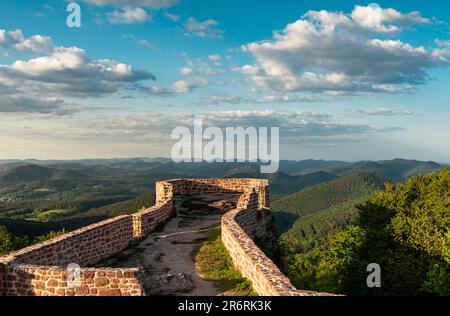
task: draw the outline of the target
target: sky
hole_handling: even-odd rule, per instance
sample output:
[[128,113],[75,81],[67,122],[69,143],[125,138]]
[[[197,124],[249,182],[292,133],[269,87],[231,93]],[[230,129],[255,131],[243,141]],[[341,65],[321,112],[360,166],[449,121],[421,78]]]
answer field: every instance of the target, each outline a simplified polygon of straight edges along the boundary
[[168,157],[174,141],[170,139],[172,129],[181,126],[192,127],[193,118],[202,119],[205,126],[230,127],[280,127],[280,154],[282,159],[371,160],[402,158],[450,162],[450,3],[446,1],[364,1],[160,0],[79,0],[82,27],[69,28],[66,22],[68,0],[23,1],[2,0],[0,4],[0,159],[66,159],[132,157]]

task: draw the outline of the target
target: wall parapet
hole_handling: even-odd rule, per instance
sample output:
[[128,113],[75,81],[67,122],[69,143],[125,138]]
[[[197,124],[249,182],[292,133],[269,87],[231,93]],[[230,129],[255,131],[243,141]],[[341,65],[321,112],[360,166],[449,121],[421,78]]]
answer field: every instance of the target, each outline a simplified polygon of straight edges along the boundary
[[[236,208],[223,216],[221,224],[223,241],[230,254],[237,269],[252,282],[255,290],[261,295],[294,295],[305,296],[330,294],[297,290],[268,257],[258,247],[252,239],[264,236],[270,228],[272,216],[269,207],[269,182],[263,179],[251,179],[234,178],[230,179],[176,179],[156,183],[156,205],[136,214],[120,216],[91,225],[18,251],[4,257],[0,257],[0,295],[73,296],[125,296],[144,295],[140,268],[123,269],[95,268],[89,267],[125,249],[131,244],[143,238],[152,232],[159,226],[169,220],[173,213],[173,199],[175,195],[193,195],[223,193],[241,193]],[[67,283],[68,273],[66,266],[74,263],[80,266],[80,285],[74,288]]]
[[[90,225],[43,242],[20,250],[0,258],[0,295],[35,295],[39,296],[46,295],[68,296],[72,295],[89,296],[113,296],[143,295],[144,291],[140,281],[138,269],[86,268],[112,256],[126,249],[132,243],[145,237],[157,227],[168,220],[172,213],[173,203],[161,203],[136,214],[119,216]],[[68,264],[75,264],[81,267],[81,286],[72,288],[63,280],[67,277],[67,268]]]
[[222,217],[221,228],[223,242],[233,260],[235,266],[245,277],[251,281],[254,289],[259,295],[266,296],[329,296],[333,294],[315,292],[296,289],[289,280],[255,243],[253,239],[257,237],[263,237],[267,232],[268,227],[272,218],[270,209],[262,206],[261,197],[259,192],[251,191],[242,195],[237,208],[229,212]]

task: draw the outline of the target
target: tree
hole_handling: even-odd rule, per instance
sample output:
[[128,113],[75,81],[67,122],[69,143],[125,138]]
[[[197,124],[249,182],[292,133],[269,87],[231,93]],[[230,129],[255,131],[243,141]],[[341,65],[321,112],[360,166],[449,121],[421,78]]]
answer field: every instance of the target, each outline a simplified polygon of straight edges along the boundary
[[3,226],[0,226],[0,255],[5,255],[14,250],[14,243],[12,234]]
[[[342,291],[351,294],[411,295],[431,294],[436,295],[450,295],[450,169],[444,168],[441,172],[410,178],[405,184],[387,185],[386,191],[376,193],[364,204],[358,206],[359,214],[356,228],[350,228],[335,237],[319,266],[331,267],[338,277]],[[366,266],[371,263],[378,263],[382,269],[382,288],[372,289],[365,286]],[[360,231],[364,238],[356,247],[347,247],[354,244],[354,229]]]
[[37,237],[33,240],[33,244],[35,244],[43,242],[57,237],[66,233],[65,229],[63,229],[59,231],[51,231],[46,234]]
[[28,242],[28,238],[23,236],[22,237],[16,236],[9,232],[6,227],[2,226],[0,226],[0,255],[6,255],[11,252],[27,246]]
[[[320,248],[304,253],[286,256],[284,261],[289,276],[297,287],[307,289],[355,295],[450,295],[450,170],[444,167],[441,172],[420,176],[414,176],[404,184],[386,185],[385,191],[375,192],[364,204],[358,205],[358,217],[354,225],[333,235],[330,235]],[[368,273],[367,268],[372,262],[381,266],[381,288],[369,288],[366,283]]]

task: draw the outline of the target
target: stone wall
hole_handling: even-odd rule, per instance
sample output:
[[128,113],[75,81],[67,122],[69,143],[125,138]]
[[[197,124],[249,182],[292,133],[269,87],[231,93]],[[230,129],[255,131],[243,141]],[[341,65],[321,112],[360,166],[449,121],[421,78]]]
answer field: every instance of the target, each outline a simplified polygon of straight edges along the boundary
[[171,200],[163,204],[159,204],[144,211],[134,215],[134,225],[135,235],[138,237],[146,236],[150,233],[154,231],[158,226],[170,219],[173,209],[173,201]]
[[85,227],[63,235],[33,246],[25,248],[10,255],[6,259],[17,264],[24,263],[22,264],[31,263],[35,265],[62,266],[75,263],[81,266],[89,266],[109,257],[114,254],[126,249],[134,237],[132,216],[125,215],[107,220]]
[[[223,241],[231,256],[235,265],[252,283],[255,290],[261,295],[327,295],[327,294],[297,290],[266,255],[258,248],[253,239],[265,236],[271,224],[272,215],[269,206],[269,184],[267,180],[253,179],[177,179],[156,183],[156,205],[138,214],[121,216],[91,225],[0,258],[0,295],[31,295],[42,296],[46,295],[69,296],[73,295],[86,296],[136,296],[144,294],[140,279],[140,269],[113,269],[88,267],[127,248],[130,244],[146,236],[172,217],[174,195],[194,195],[213,193],[242,193],[237,204],[237,208],[224,215],[221,223]],[[72,288],[67,281],[68,275],[66,266],[72,262],[81,266],[81,277],[79,286]]]
[[96,296],[115,295],[119,296],[138,295],[143,295],[144,291],[140,285],[138,269],[123,269],[81,268],[81,287],[70,288],[66,281],[68,264],[76,264],[82,267],[87,267],[95,264],[125,249],[132,243],[146,236],[157,227],[169,219],[173,208],[171,203],[162,203],[136,214],[120,216],[97,223],[20,250],[0,259],[0,295],[65,295]]
[[85,268],[81,269],[81,278],[77,287],[68,287],[68,271],[60,267],[37,266],[27,265],[20,265],[8,268],[5,284],[5,291],[4,295],[11,296],[117,296],[141,296],[143,292],[139,279],[139,269],[110,269],[106,268],[98,269],[93,269]]
[[[223,242],[233,260],[235,266],[245,277],[251,281],[254,289],[259,295],[266,296],[324,296],[332,294],[297,290],[290,281],[253,241],[257,237],[263,237],[267,233],[272,218],[270,209],[265,208],[267,195],[263,196],[255,190],[252,190],[242,194],[236,209],[229,212],[222,217],[221,229]],[[267,193],[267,189],[263,191]]]
[[235,179],[177,179],[168,181],[158,182],[156,185],[157,203],[164,203],[170,201],[174,195],[190,195],[214,193],[242,193],[250,191],[252,189],[260,193],[261,197],[260,201],[264,204],[262,205],[268,207],[269,203],[269,185],[268,180],[262,179],[247,179],[237,178]]

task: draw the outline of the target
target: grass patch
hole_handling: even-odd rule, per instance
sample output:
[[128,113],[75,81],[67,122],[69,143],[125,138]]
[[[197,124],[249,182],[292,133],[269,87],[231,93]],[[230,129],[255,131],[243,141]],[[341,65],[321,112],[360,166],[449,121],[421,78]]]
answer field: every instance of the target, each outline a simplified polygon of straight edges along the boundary
[[224,296],[257,296],[257,293],[253,289],[251,283],[245,278],[241,274],[234,266],[231,258],[220,237],[219,230],[214,232],[214,236],[202,244],[195,256],[195,261],[199,269],[200,275],[204,280],[213,281],[219,290],[222,291]]

